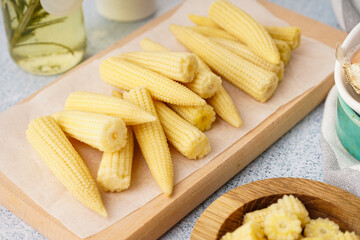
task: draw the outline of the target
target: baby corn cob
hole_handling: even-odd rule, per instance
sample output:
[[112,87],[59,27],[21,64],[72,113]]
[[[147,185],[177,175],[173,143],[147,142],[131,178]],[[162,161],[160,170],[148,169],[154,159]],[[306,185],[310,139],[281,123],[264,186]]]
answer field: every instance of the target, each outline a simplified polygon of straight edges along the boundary
[[221,38],[209,38],[220,44],[226,48],[231,51],[248,61],[268,71],[273,72],[278,76],[278,77],[280,81],[283,77],[284,71],[284,65],[281,61],[280,64],[273,64],[268,62],[254,53],[252,50],[245,45],[239,42],[236,42],[228,40]]
[[[170,197],[173,189],[173,168],[172,161],[166,138],[160,122],[158,119],[157,121],[133,126],[134,133],[143,155],[152,174],[163,193]],[[154,104],[151,98],[149,91],[144,88],[136,88],[124,94],[124,99],[125,99],[137,105],[156,116],[157,116]]]
[[153,52],[145,51],[141,52],[130,52],[120,55],[120,57],[135,63],[143,67],[154,71],[171,79],[175,80],[179,82],[186,83],[193,81],[198,65],[195,54],[190,53],[182,52],[159,51]]
[[219,26],[213,21],[208,17],[193,14],[189,14],[188,16],[191,21],[195,24],[199,26],[206,26],[215,28],[219,28]]
[[171,25],[170,29],[177,39],[188,48],[196,54],[203,60],[213,69],[233,84],[250,95],[257,100],[261,102],[265,102],[272,96],[278,85],[278,77],[272,72],[267,71],[245,60],[219,44],[204,36],[195,32],[192,30],[181,26]]
[[[204,99],[212,97],[219,88],[222,82],[220,77],[213,73],[210,69],[200,58],[196,56],[198,64],[198,68],[195,77],[193,81],[189,83],[185,83],[184,85]],[[152,41],[148,39],[143,39],[140,43],[143,50],[150,51],[169,51],[168,49],[159,44]]]
[[69,141],[61,129],[53,118],[49,116],[35,118],[31,121],[26,132],[27,139],[51,171],[58,179],[70,192],[76,199],[89,208],[102,216],[106,217],[107,213],[103,205],[100,193],[86,165]]
[[112,96],[114,97],[123,98],[123,93],[119,91],[115,90],[112,91]]
[[75,110],[91,112],[104,114],[109,115],[120,118],[127,124],[130,125],[139,124],[147,122],[155,121],[156,119],[154,116],[135,105],[119,98],[100,94],[84,92],[74,92],[67,98],[65,106],[65,110]]
[[210,105],[206,104],[207,105],[191,107],[193,106],[185,106],[169,105],[174,111],[184,119],[194,126],[198,128],[201,131],[205,131],[210,129],[212,124],[215,120],[216,119],[214,110]]
[[216,37],[225,39],[233,41],[240,41],[237,38],[225,31],[219,28],[210,27],[206,26],[192,26],[187,28],[191,29],[194,30],[194,31],[206,36],[211,37]]
[[211,150],[210,146],[209,141],[206,135],[198,129],[183,119],[172,110],[163,103],[158,101],[154,101],[154,104],[168,141],[183,155],[190,159],[197,159],[202,158]]
[[244,43],[256,53],[261,57],[271,63],[276,64],[280,64],[280,56],[275,44],[272,38],[262,25],[261,26],[258,22],[245,12],[239,8],[228,2],[223,0],[217,0],[210,5],[209,14],[210,18],[221,27]]
[[285,66],[289,62],[291,55],[291,49],[287,42],[282,40],[274,39],[274,41],[279,51],[281,59]]
[[212,97],[207,100],[208,104],[212,106],[216,113],[224,120],[230,124],[235,127],[239,127],[242,125],[242,121],[236,108],[231,98],[225,89],[221,86],[219,91]]
[[204,105],[206,102],[193,92],[184,86],[168,78],[150,70],[143,68],[123,59],[115,57],[110,57],[102,62],[100,66],[100,73],[103,80],[107,83],[126,90],[132,89],[138,86],[146,87],[151,93],[152,96],[157,99],[168,103],[186,106],[193,106]]
[[129,125],[127,128],[127,142],[124,148],[119,151],[115,152],[104,152],[99,167],[97,177],[97,181],[101,187],[105,192],[119,192],[129,188],[131,180],[131,173],[133,157],[134,145],[134,141],[133,136],[132,129]]
[[127,139],[127,130],[124,121],[119,118],[96,113],[77,111],[71,111],[69,110],[56,113],[52,115],[63,131],[72,137],[102,151],[106,151],[113,152],[118,151],[125,146]]
[[298,27],[288,27],[268,26],[264,26],[267,31],[271,36],[272,38],[285,41],[288,43],[292,50],[296,48],[300,45],[301,41],[301,29]]

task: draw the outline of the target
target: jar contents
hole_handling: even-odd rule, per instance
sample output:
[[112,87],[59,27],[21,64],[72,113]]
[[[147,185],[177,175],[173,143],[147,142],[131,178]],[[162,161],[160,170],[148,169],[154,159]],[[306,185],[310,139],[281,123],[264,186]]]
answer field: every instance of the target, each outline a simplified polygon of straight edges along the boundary
[[50,14],[43,9],[39,0],[19,0],[15,1],[9,0],[1,0],[4,20],[10,53],[14,61],[23,69],[31,73],[42,75],[52,75],[61,73],[73,67],[83,58],[86,46],[86,35],[84,26],[82,10],[81,7],[66,16],[55,16]]

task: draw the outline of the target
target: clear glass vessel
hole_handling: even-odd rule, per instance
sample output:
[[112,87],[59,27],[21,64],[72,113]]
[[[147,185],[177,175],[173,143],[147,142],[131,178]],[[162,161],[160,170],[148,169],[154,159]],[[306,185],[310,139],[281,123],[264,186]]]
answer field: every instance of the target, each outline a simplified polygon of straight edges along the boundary
[[82,8],[78,9],[66,16],[55,16],[48,13],[41,7],[40,0],[1,0],[1,4],[8,43],[10,53],[14,61],[24,70],[34,74],[43,75],[52,75],[61,73],[71,68],[81,61],[84,55],[86,46],[86,35],[83,18]]

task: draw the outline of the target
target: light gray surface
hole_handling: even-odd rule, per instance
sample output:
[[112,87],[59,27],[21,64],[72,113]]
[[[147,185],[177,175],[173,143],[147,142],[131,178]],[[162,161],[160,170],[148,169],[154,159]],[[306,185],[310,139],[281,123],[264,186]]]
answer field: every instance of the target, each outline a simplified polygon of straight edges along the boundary
[[[189,239],[193,227],[197,219],[201,214],[213,201],[226,192],[243,184],[262,179],[278,177],[299,177],[323,181],[321,148],[320,144],[322,115],[324,106],[323,103],[256,159],[247,167],[230,180],[165,234],[160,239]],[[0,18],[0,111],[3,111],[54,80],[58,77],[41,77],[28,74],[17,67],[8,54],[2,18]],[[158,0],[158,11],[155,16],[142,21],[131,23],[121,23],[105,20],[96,12],[95,1],[86,0],[84,6],[85,21],[88,39],[87,58],[116,42],[151,19],[160,15],[178,4],[181,0]],[[273,2],[334,27],[340,28],[331,8],[331,0],[304,0],[300,1],[294,0],[270,0]],[[42,235],[0,205],[0,239],[46,239]],[[0,125],[0,130],[5,127]]]

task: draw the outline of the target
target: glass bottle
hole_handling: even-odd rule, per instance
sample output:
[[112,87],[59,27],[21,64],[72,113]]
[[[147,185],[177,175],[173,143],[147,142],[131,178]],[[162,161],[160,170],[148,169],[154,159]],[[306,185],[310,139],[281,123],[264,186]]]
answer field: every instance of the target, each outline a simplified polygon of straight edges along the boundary
[[83,18],[82,7],[65,16],[55,16],[50,14],[43,9],[39,0],[1,0],[2,9],[9,50],[14,61],[24,70],[34,74],[43,75],[52,75],[64,72],[71,68],[81,61],[84,55],[86,46],[86,36]]

